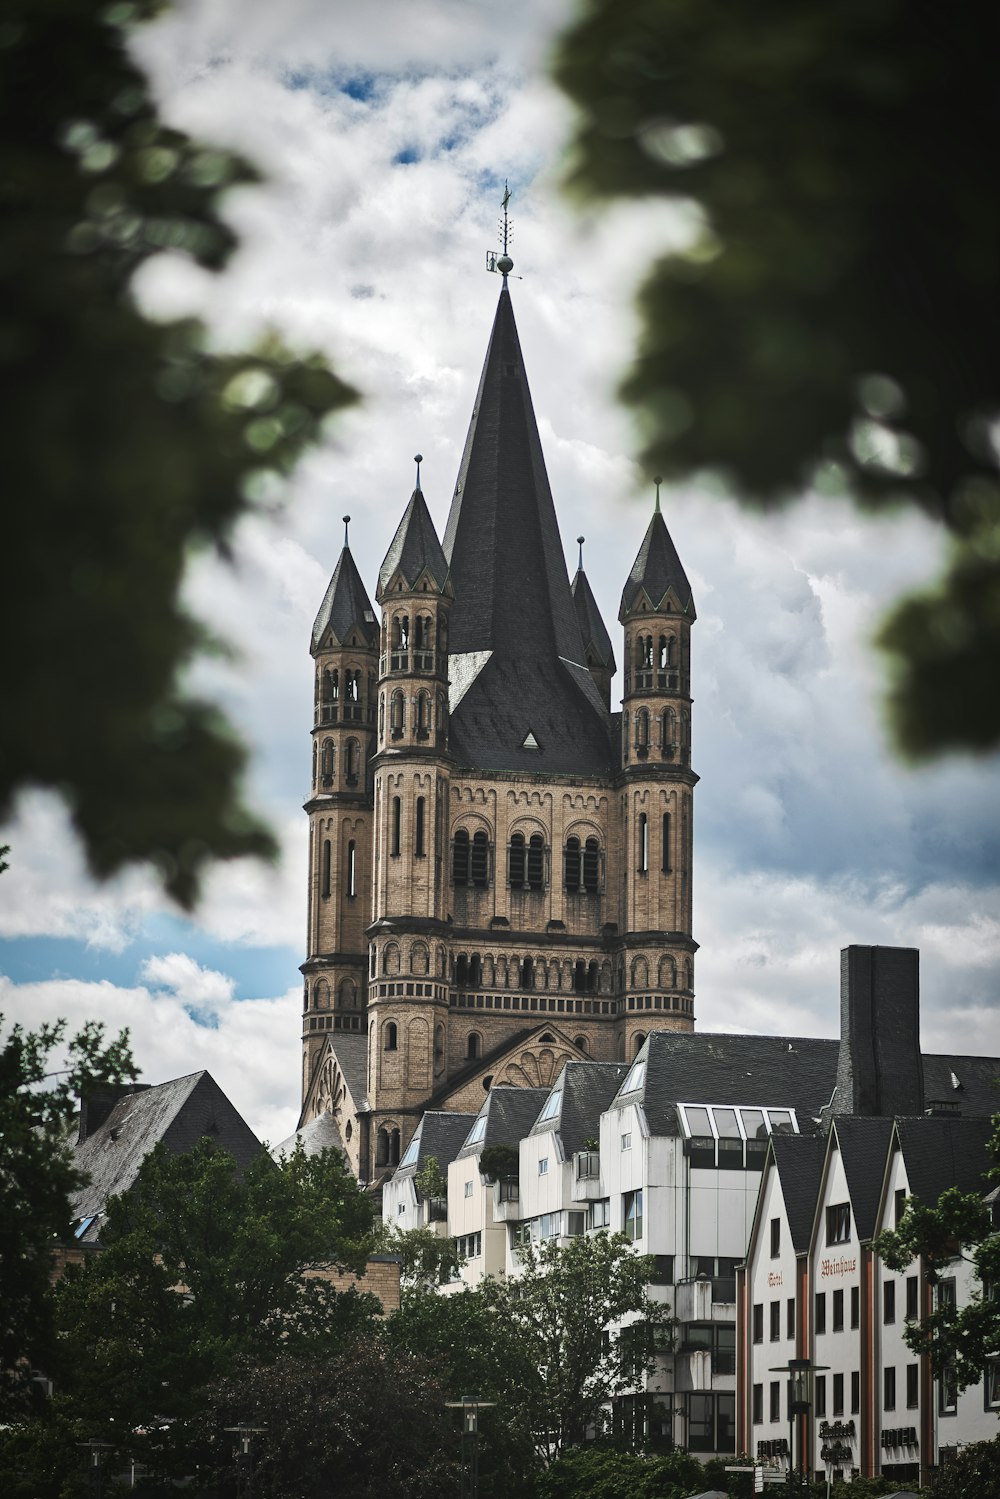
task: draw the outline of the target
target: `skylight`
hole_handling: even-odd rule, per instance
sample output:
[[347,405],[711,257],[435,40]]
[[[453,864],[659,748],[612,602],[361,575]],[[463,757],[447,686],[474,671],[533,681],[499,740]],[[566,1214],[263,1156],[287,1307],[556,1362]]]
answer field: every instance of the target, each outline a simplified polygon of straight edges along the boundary
[[406,1150],[399,1164],[401,1169],[415,1164],[419,1153],[419,1138],[415,1136],[411,1141]]
[[634,1063],[626,1078],[620,1090],[620,1094],[626,1094],[640,1090],[644,1084],[646,1069],[646,1062],[644,1057]]
[[[683,1103],[678,1106],[684,1134],[689,1137],[732,1139],[766,1139],[769,1134],[784,1133],[799,1133],[795,1111],[790,1109],[767,1108],[748,1106],[725,1106]],[[629,1083],[627,1079],[623,1091],[627,1091]]]
[[549,1096],[539,1117],[538,1122],[550,1120],[556,1117],[560,1111],[562,1098],[562,1089],[560,1088],[553,1091]]
[[484,1139],[487,1123],[487,1117],[484,1113],[476,1121],[466,1140],[466,1145],[475,1144],[479,1143]]

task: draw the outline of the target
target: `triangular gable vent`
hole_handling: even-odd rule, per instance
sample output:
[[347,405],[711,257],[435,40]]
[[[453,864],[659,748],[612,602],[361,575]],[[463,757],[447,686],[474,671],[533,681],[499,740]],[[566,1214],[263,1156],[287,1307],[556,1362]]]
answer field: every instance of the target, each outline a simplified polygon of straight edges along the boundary
[[540,749],[540,745],[532,731],[529,731],[522,745],[523,748],[536,750]]

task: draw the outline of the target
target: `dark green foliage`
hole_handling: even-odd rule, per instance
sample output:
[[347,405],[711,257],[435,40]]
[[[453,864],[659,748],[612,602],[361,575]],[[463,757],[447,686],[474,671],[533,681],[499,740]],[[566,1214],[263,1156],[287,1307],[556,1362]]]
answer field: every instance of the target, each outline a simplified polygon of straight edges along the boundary
[[481,1153],[479,1165],[481,1173],[490,1181],[517,1177],[519,1173],[519,1154],[515,1146],[496,1144],[485,1147]]
[[[873,1247],[891,1270],[901,1271],[915,1259],[922,1259],[931,1284],[952,1273],[956,1259],[962,1258],[972,1265],[981,1287],[1000,1286],[1000,1230],[981,1195],[948,1188],[933,1206],[910,1197],[898,1228],[878,1235]],[[987,1359],[995,1355],[1000,1344],[1000,1299],[994,1294],[983,1295],[980,1288],[967,1305],[937,1304],[923,1320],[907,1323],[904,1334],[907,1345],[917,1354],[929,1353],[936,1375],[951,1367],[959,1391],[980,1382]],[[1000,1180],[1000,1114],[994,1116],[990,1148],[994,1163],[984,1178],[984,1193],[989,1190],[989,1180]]]
[[682,1451],[658,1455],[646,1455],[620,1450],[604,1444],[595,1444],[588,1447],[572,1449],[563,1454],[541,1475],[538,1485],[538,1499],[681,1499],[708,1487],[704,1469],[696,1458]]
[[641,293],[641,344],[622,392],[641,418],[648,468],[680,480],[714,469],[746,501],[773,506],[810,485],[875,509],[912,504],[947,527],[954,556],[940,585],[897,609],[881,634],[896,676],[891,701],[897,741],[914,758],[961,746],[982,751],[1000,742],[1000,698],[989,690],[1000,660],[1000,506],[995,425],[1000,406],[1000,203],[994,187],[1000,132],[991,63],[998,19],[986,6],[917,11],[903,0],[807,0],[792,11],[776,0],[740,8],[714,0],[585,0],[581,19],[562,37],[555,76],[580,109],[570,183],[583,196],[671,197],[701,219],[691,248],[656,260]]
[[421,1287],[428,1291],[448,1283],[457,1273],[461,1262],[453,1239],[437,1234],[430,1227],[418,1227],[410,1230],[386,1233],[383,1247],[386,1252],[400,1256],[401,1263],[401,1278],[404,1285]]
[[996,1499],[1000,1469],[1000,1436],[989,1441],[973,1442],[961,1447],[953,1458],[936,1474],[932,1491],[933,1499]]
[[136,1076],[126,1032],[105,1044],[103,1026],[90,1022],[69,1043],[66,1070],[52,1071],[66,1027],[60,1022],[28,1033],[16,1025],[6,1036],[0,1049],[0,1281],[3,1309],[0,1319],[0,1420],[28,1407],[31,1395],[38,1392],[27,1379],[33,1366],[47,1368],[53,1355],[52,1298],[49,1292],[55,1243],[71,1238],[71,1197],[84,1182],[66,1148],[79,1094],[104,1084],[124,1082]]
[[218,213],[223,192],[256,176],[245,161],[166,128],[158,121],[145,81],[125,53],[125,28],[154,8],[89,0],[7,0],[0,29],[0,278],[7,289],[0,329],[0,371],[5,393],[6,581],[0,597],[0,634],[18,648],[5,651],[0,693],[7,708],[0,757],[0,816],[6,815],[19,788],[50,786],[65,796],[94,873],[105,877],[131,861],[153,860],[176,900],[191,905],[207,858],[274,853],[274,840],[242,803],[239,786],[246,755],[215,707],[186,694],[182,670],[210,645],[179,599],[184,566],[193,548],[225,548],[239,519],[274,505],[284,478],[333,413],[355,397],[317,358],[300,359],[275,342],[231,355],[214,352],[194,322],[152,323],[140,315],[128,292],[132,273],[149,258],[171,249],[216,272],[225,264],[235,240]]

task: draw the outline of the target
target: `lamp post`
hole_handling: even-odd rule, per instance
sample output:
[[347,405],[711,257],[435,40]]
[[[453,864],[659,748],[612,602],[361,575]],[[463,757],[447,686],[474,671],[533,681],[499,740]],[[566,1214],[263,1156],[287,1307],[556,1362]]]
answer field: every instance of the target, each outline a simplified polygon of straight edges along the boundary
[[446,1403],[447,1408],[456,1408],[462,1410],[461,1465],[461,1499],[478,1499],[479,1465],[478,1434],[478,1416],[480,1410],[493,1407],[495,1402],[481,1400],[474,1396],[463,1396],[460,1401]]
[[786,1365],[774,1367],[769,1371],[787,1373],[787,1396],[789,1427],[789,1476],[795,1469],[795,1444],[794,1440],[797,1416],[799,1419],[798,1470],[804,1478],[807,1468],[805,1435],[802,1418],[808,1415],[813,1403],[813,1381],[816,1372],[823,1372],[830,1366],[817,1366],[809,1358],[791,1358]]
[[88,1483],[92,1490],[96,1499],[100,1499],[103,1491],[103,1467],[105,1455],[114,1450],[114,1444],[96,1439],[91,1439],[79,1444],[89,1452],[90,1458],[88,1465]]
[[264,1433],[268,1428],[243,1425],[223,1428],[237,1435],[238,1443],[234,1450],[237,1466],[237,1499],[252,1499],[253,1487],[253,1459],[252,1442],[255,1435]]

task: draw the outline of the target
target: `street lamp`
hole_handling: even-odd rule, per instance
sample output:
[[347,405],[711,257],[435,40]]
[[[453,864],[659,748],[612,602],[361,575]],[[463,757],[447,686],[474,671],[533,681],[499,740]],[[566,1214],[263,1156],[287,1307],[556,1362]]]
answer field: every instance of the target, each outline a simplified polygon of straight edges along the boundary
[[797,1416],[799,1419],[798,1469],[804,1477],[806,1472],[806,1437],[805,1424],[801,1418],[806,1417],[813,1404],[813,1380],[816,1372],[824,1372],[829,1366],[814,1365],[809,1358],[789,1358],[787,1365],[772,1367],[769,1372],[780,1372],[788,1374],[787,1395],[789,1426],[789,1474],[794,1470],[794,1438]]
[[89,1439],[88,1441],[78,1444],[87,1450],[91,1456],[88,1465],[88,1482],[94,1494],[96,1499],[100,1499],[103,1491],[103,1470],[104,1458],[107,1453],[114,1451],[114,1444],[96,1439]]
[[461,1448],[462,1480],[461,1493],[462,1499],[478,1499],[479,1467],[478,1438],[478,1415],[480,1410],[493,1407],[495,1402],[481,1400],[474,1396],[463,1396],[460,1401],[446,1403],[447,1408],[456,1408],[462,1410],[462,1431]]
[[254,1474],[253,1467],[252,1439],[256,1435],[266,1432],[267,1428],[245,1425],[239,1425],[224,1428],[225,1431],[237,1434],[238,1444],[233,1452],[237,1462],[237,1499],[252,1499]]

